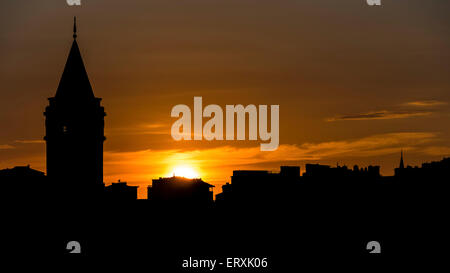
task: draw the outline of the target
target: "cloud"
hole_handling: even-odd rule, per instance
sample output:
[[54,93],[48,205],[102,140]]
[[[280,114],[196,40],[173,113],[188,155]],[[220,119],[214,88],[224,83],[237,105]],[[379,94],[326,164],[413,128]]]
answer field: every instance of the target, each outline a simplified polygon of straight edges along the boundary
[[161,135],[170,134],[170,128],[168,128],[166,124],[154,123],[150,124],[141,124],[137,126],[131,127],[122,127],[110,128],[106,129],[106,134],[117,135]]
[[448,104],[446,102],[435,100],[422,100],[420,101],[414,101],[405,103],[404,105],[408,106],[417,107],[431,107],[444,105]]
[[[375,111],[364,113],[351,114],[345,115],[339,115],[331,118],[325,119],[329,122],[347,120],[380,120],[397,119],[401,119],[415,117],[420,117],[432,115],[436,110],[428,109],[435,107],[444,105],[448,104],[446,102],[435,100],[420,100],[414,101],[407,102],[397,106],[398,110],[383,110]],[[412,110],[411,107],[416,108],[415,110]]]
[[429,111],[396,111],[380,110],[382,111],[371,112],[358,114],[337,116],[332,118],[328,118],[327,121],[331,122],[335,121],[350,120],[377,120],[398,119],[414,117],[428,116],[433,113]]
[[450,147],[446,146],[430,146],[432,147],[427,147],[423,149],[423,152],[426,154],[434,156],[450,156]]
[[1,145],[0,146],[0,150],[13,149],[16,147],[7,144],[3,144]]
[[34,139],[32,140],[17,140],[13,141],[16,143],[29,144],[40,144],[45,143],[45,141],[41,139]]
[[165,150],[143,150],[135,152],[105,152],[105,181],[112,181],[120,178],[149,184],[152,178],[170,175],[172,168],[178,165],[194,166],[206,181],[223,181],[230,176],[233,170],[251,167],[253,169],[272,163],[277,164],[281,162],[294,162],[323,160],[335,158],[356,157],[365,157],[378,156],[396,153],[402,148],[410,150],[416,150],[439,139],[435,133],[425,132],[402,132],[375,135],[357,139],[324,142],[318,143],[305,143],[300,145],[288,144],[281,145],[275,152],[261,152],[259,146],[247,147],[219,146],[220,147],[187,151],[177,149]]
[[320,160],[319,159],[347,156],[375,156],[397,152],[400,147],[412,147],[430,142],[436,139],[435,133],[419,132],[404,132],[402,133],[395,133],[381,134],[357,139],[316,143],[306,143],[299,145],[290,145],[286,144],[282,145],[275,152],[263,152],[259,151],[258,147],[246,148],[237,148],[228,146],[211,149],[206,151],[207,158],[199,152],[190,154],[188,157],[198,161],[215,162],[219,165],[226,165],[264,163],[268,162],[289,161]]

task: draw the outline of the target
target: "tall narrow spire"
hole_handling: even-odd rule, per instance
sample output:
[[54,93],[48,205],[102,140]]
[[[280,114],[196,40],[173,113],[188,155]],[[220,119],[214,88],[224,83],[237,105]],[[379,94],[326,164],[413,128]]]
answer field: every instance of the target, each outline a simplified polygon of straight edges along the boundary
[[401,150],[401,156],[399,168],[402,169],[404,168],[403,154],[403,150]]
[[74,37],[68,58],[67,59],[61,79],[57,89],[55,97],[59,100],[65,100],[69,102],[80,102],[84,101],[86,102],[91,101],[94,97],[93,91],[88,77],[76,39],[77,35],[76,34],[76,17],[74,17],[73,37]]
[[76,39],[77,38],[77,34],[75,33],[77,33],[76,22],[76,16],[74,16],[74,20],[73,31],[73,38]]

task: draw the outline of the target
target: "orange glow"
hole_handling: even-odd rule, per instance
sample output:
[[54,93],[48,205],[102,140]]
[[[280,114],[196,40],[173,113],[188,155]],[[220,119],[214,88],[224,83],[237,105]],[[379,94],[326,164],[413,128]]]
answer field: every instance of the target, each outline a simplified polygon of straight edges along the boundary
[[189,166],[177,166],[173,168],[171,175],[168,176],[174,175],[175,176],[179,176],[192,179],[193,178],[199,178],[200,176],[195,169]]

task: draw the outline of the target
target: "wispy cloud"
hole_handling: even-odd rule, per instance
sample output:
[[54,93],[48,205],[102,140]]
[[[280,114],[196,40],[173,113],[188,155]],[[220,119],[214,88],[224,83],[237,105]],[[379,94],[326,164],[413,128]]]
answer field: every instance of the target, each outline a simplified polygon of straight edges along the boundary
[[0,146],[0,150],[13,149],[14,149],[14,146],[7,144],[1,144]]
[[404,105],[408,106],[417,107],[431,107],[444,105],[448,104],[446,102],[435,100],[421,100],[419,101],[413,101],[405,103]]
[[106,131],[107,134],[120,135],[159,135],[170,134],[170,128],[167,127],[167,124],[153,123],[151,124],[142,124],[135,126],[131,127],[125,127],[107,128]]
[[13,141],[16,143],[29,144],[40,144],[45,143],[45,141],[41,139],[33,139],[31,140],[17,140]]
[[382,110],[380,111],[370,112],[357,114],[343,115],[330,118],[327,119],[328,122],[347,120],[377,120],[398,119],[428,116],[433,113],[429,111],[396,111]]
[[144,123],[146,124],[141,124],[140,127],[152,129],[158,128],[162,128],[167,126],[167,124],[159,123]]
[[446,146],[431,146],[423,149],[423,152],[426,154],[434,156],[450,156],[450,147]]

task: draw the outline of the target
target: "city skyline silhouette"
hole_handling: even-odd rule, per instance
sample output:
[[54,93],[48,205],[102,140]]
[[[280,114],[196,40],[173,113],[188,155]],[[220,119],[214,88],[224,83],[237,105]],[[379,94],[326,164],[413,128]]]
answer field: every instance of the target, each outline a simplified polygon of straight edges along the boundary
[[[221,4],[203,6],[207,13],[184,4],[188,11],[180,12],[181,4],[167,3],[161,6],[153,2],[113,5],[101,7],[88,4],[74,10],[60,2],[51,0],[47,6],[34,3],[25,4],[37,14],[24,22],[21,17],[7,14],[2,47],[2,94],[0,127],[5,129],[0,137],[0,169],[29,165],[38,170],[46,172],[46,146],[43,140],[45,117],[40,114],[48,104],[44,98],[54,97],[72,44],[72,19],[75,12],[78,17],[78,44],[96,96],[103,98],[102,105],[107,109],[104,150],[104,179],[106,183],[123,180],[134,186],[140,186],[138,194],[145,199],[145,188],[154,178],[170,176],[179,165],[185,164],[214,186],[216,195],[235,169],[266,170],[277,172],[280,165],[299,165],[304,173],[306,163],[354,166],[379,165],[382,175],[393,175],[398,163],[399,151],[404,148],[407,164],[414,166],[441,159],[449,154],[450,131],[447,127],[449,106],[447,71],[444,53],[448,45],[441,24],[448,19],[437,14],[427,21],[413,20],[399,2],[375,11],[360,3],[348,6],[322,5],[313,7],[304,3],[272,3],[268,5],[228,3],[230,9],[222,10],[214,8]],[[255,142],[210,142],[206,141],[176,142],[170,138],[170,127],[175,120],[169,116],[171,108],[178,104],[191,104],[194,96],[202,96],[205,104],[280,105],[280,148],[273,153],[260,153]],[[427,4],[408,5],[414,12],[428,18],[430,10],[419,8]],[[229,22],[231,10],[239,11],[234,23],[241,26],[237,33]],[[25,1],[20,0],[6,5],[4,10],[20,10]],[[385,22],[396,22],[395,28],[383,28],[374,16]],[[244,14],[258,10],[251,23]],[[344,18],[359,14],[352,24]],[[325,16],[324,10],[328,10],[334,16]],[[125,6],[129,11],[125,13],[118,6]],[[205,163],[204,158],[214,158]],[[415,55],[422,51],[420,59]]]
[[[49,103],[44,112],[46,133],[44,137],[46,144],[46,173],[30,168],[30,165],[4,169],[5,179],[17,182],[23,180],[25,185],[31,185],[26,179],[36,179],[41,184],[45,176],[50,187],[58,187],[62,198],[97,201],[102,200],[124,202],[131,202],[138,199],[159,203],[202,204],[201,206],[211,207],[215,202],[218,207],[233,200],[246,203],[245,199],[254,200],[252,196],[259,196],[257,204],[263,205],[269,193],[289,181],[289,186],[295,188],[311,179],[353,179],[357,177],[363,180],[376,180],[381,184],[394,180],[399,180],[417,171],[418,167],[405,166],[404,153],[401,148],[398,167],[394,171],[394,176],[381,176],[380,166],[359,167],[355,164],[352,168],[336,163],[336,167],[317,163],[306,163],[303,174],[300,166],[280,166],[280,172],[265,170],[250,170],[234,169],[230,181],[226,181],[221,187],[222,191],[215,192],[211,191],[215,186],[203,181],[198,173],[193,173],[193,177],[184,177],[175,173],[171,176],[153,177],[153,183],[141,186],[146,188],[146,197],[139,196],[139,185],[130,185],[126,176],[116,182],[105,183],[103,176],[103,143],[106,139],[104,132],[106,111],[101,105],[102,98],[95,97],[77,41],[77,30],[76,17],[74,17],[73,28],[73,41],[55,96],[48,99]],[[448,163],[448,158],[443,157],[442,164]],[[27,192],[26,187],[22,187],[21,192]],[[421,164],[425,166],[438,162]],[[245,183],[234,182],[243,179]]]
[[[370,110],[355,114],[335,114],[325,120],[321,115],[322,128],[311,120],[295,121],[299,113],[279,119],[285,127],[281,130],[279,150],[272,152],[260,152],[258,143],[246,141],[231,144],[199,142],[192,144],[184,142],[174,144],[166,127],[171,124],[167,119],[157,120],[163,109],[181,102],[174,91],[164,103],[157,100],[166,93],[155,94],[151,101],[131,92],[137,82],[126,82],[128,87],[99,92],[93,83],[98,77],[115,79],[123,74],[108,69],[107,62],[127,56],[119,52],[99,56],[98,62],[105,66],[105,73],[89,73],[90,66],[96,66],[95,57],[81,43],[82,29],[74,16],[71,46],[62,73],[52,70],[47,72],[60,77],[57,87],[44,107],[31,115],[44,117],[42,140],[27,138],[36,133],[34,128],[15,141],[13,145],[0,143],[0,164],[1,202],[5,208],[6,244],[13,253],[23,253],[31,242],[39,247],[39,255],[55,255],[66,258],[70,255],[66,247],[71,242],[78,242],[82,247],[81,257],[147,258],[148,267],[172,272],[183,271],[180,261],[189,256],[209,256],[221,258],[227,255],[269,257],[271,266],[261,271],[278,272],[295,267],[298,257],[355,255],[367,259],[366,243],[374,241],[380,242],[385,256],[394,255],[402,250],[404,255],[413,255],[442,246],[447,227],[444,223],[447,211],[450,170],[445,128],[438,132],[432,130],[438,122],[423,125],[419,120],[423,118],[443,120],[448,107],[445,99],[407,99],[398,110]],[[34,151],[27,156],[14,154],[20,145],[40,145],[41,152]],[[346,129],[338,125],[346,122],[363,122],[342,135],[326,133]],[[384,158],[396,158],[391,170],[383,174]],[[329,113],[327,106],[334,99],[322,97],[318,109]],[[243,91],[241,104],[254,103]],[[299,105],[284,108],[280,101],[281,111],[293,112]],[[13,115],[18,114],[4,105],[1,111]],[[140,115],[129,115],[128,110],[137,107]],[[228,101],[227,95],[214,94],[222,102]],[[300,130],[313,141],[298,138]],[[412,119],[421,124],[409,123],[399,124],[406,119]],[[45,97],[36,94],[33,100],[45,101]],[[310,109],[304,114],[313,116],[318,113]],[[266,99],[262,96],[255,98],[255,104]],[[153,113],[156,118],[149,123],[147,117]],[[10,127],[16,137],[21,131]],[[89,66],[83,58],[90,55]],[[109,123],[116,125],[107,130]],[[109,107],[111,100],[116,107]],[[147,139],[152,145],[143,144]],[[274,94],[270,99],[278,100]]]

